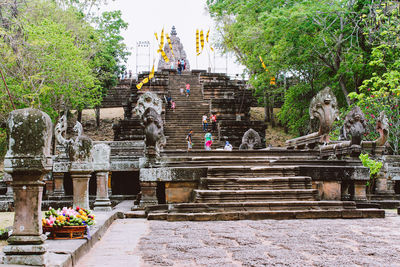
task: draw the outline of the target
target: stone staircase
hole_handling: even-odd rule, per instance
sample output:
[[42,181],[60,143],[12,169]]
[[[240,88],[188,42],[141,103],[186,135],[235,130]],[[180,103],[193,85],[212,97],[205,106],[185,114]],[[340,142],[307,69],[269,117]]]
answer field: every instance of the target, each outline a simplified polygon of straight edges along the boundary
[[[247,159],[242,159],[242,165],[225,166],[229,159],[235,162],[239,160],[237,155],[227,156],[220,162],[215,160],[217,153],[211,152],[202,156],[194,156],[191,160],[187,157],[180,161],[175,158],[172,162],[176,167],[178,162],[185,167],[185,162],[196,161],[201,162],[200,166],[206,166],[208,160],[207,175],[201,179],[198,189],[193,190],[193,202],[151,206],[146,209],[148,219],[159,220],[179,221],[192,220],[196,221],[213,220],[266,219],[294,219],[317,218],[361,218],[384,217],[384,210],[374,209],[357,209],[354,201],[319,201],[318,189],[313,189],[311,177],[299,175],[299,165],[280,165],[260,163],[260,156],[242,155]],[[274,162],[297,161],[296,157],[291,159],[275,156]],[[303,156],[305,160],[314,160],[314,156]],[[270,160],[273,156],[267,155],[265,160]]]
[[[187,145],[186,136],[191,128],[193,132],[192,138],[193,142],[193,149],[202,149],[204,134],[202,127],[202,117],[205,113],[209,114],[209,104],[203,100],[202,90],[198,75],[184,72],[182,75],[177,75],[172,79],[170,79],[168,89],[173,101],[175,101],[176,105],[175,111],[170,110],[166,110],[164,130],[164,133],[167,138],[166,150],[187,150]],[[180,94],[180,88],[183,87],[186,93],[186,83],[190,83],[190,98]]]

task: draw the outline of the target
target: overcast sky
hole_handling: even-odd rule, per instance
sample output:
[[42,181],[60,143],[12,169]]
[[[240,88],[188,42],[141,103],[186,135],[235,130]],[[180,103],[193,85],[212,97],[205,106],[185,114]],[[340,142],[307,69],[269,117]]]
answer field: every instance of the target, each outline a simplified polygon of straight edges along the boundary
[[[136,70],[136,42],[141,41],[150,41],[151,47],[151,51],[150,60],[152,65],[153,58],[156,58],[156,67],[159,57],[156,53],[156,44],[154,32],[160,34],[163,27],[169,34],[172,26],[174,26],[187,54],[192,69],[207,69],[210,64],[214,69],[214,56],[210,54],[210,63],[208,54],[205,50],[201,55],[197,57],[197,68],[196,65],[196,44],[195,33],[197,28],[206,31],[211,28],[210,38],[213,43],[212,37],[215,33],[213,20],[210,17],[206,9],[206,0],[115,0],[102,7],[101,11],[122,10],[122,18],[129,23],[128,29],[122,33],[129,48],[132,54],[127,63],[127,68],[132,70],[135,74]],[[242,67],[234,63],[234,58],[228,58],[228,74],[242,74]],[[217,52],[216,57],[216,72],[225,72],[226,68],[226,56],[221,57]],[[139,65],[148,64],[148,56],[143,55],[138,59]],[[144,54],[145,50],[141,49],[138,54]]]

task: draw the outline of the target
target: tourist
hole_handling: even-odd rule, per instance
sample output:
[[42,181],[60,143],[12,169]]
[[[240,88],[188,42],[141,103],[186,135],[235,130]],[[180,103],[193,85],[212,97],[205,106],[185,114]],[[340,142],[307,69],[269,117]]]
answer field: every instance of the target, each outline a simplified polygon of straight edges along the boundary
[[224,150],[228,151],[232,151],[233,147],[232,146],[229,142],[230,141],[226,141],[226,143],[224,149]]
[[185,61],[186,60],[182,59],[180,61],[182,69],[183,70],[185,70]]
[[167,109],[171,109],[171,105],[172,97],[169,95],[168,94],[167,101]]
[[181,74],[182,66],[180,61],[178,59],[178,66],[177,64],[178,67],[177,68],[178,74]]
[[211,150],[211,146],[213,141],[212,135],[209,129],[208,131],[205,135],[205,150],[209,151]]
[[174,112],[175,112],[175,108],[176,106],[175,101],[171,101],[171,107],[173,111]]
[[184,88],[182,85],[180,88],[180,93],[183,97],[184,93]]
[[193,145],[192,142],[192,136],[193,132],[192,129],[190,129],[188,135],[186,137],[187,142],[188,146],[187,150],[189,151],[191,150]]
[[207,119],[207,115],[205,113],[202,117],[202,119],[203,131],[206,132],[208,127]]
[[132,77],[132,70],[129,70],[129,79],[133,78]]
[[190,85],[188,82],[186,85],[186,97],[189,97],[190,95]]
[[128,74],[126,70],[124,72],[124,79],[127,79],[128,78]]
[[216,127],[217,119],[215,114],[212,114],[210,117],[210,121],[212,124],[212,131],[214,132],[216,131]]

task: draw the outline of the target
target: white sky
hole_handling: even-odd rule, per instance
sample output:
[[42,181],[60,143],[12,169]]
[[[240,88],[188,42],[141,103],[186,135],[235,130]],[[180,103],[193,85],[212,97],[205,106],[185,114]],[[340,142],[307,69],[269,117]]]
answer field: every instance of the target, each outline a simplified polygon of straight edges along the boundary
[[[136,41],[150,41],[151,47],[151,51],[150,60],[152,65],[154,56],[156,59],[156,67],[160,56],[156,54],[156,41],[153,32],[157,32],[159,36],[163,27],[167,33],[170,33],[172,26],[176,27],[177,34],[181,41],[187,54],[192,69],[207,69],[209,66],[209,56],[205,49],[197,59],[197,68],[196,65],[196,40],[195,35],[196,29],[203,29],[205,33],[210,29],[210,42],[213,43],[214,25],[213,21],[206,10],[206,0],[115,0],[102,7],[101,11],[121,10],[123,20],[129,23],[128,30],[123,32],[122,34],[131,53],[127,63],[127,69],[136,72]],[[242,74],[243,67],[236,64],[234,58],[228,57],[228,74]],[[226,72],[226,56],[221,57],[216,51],[216,72]],[[148,56],[141,56],[138,61],[139,65],[148,64]],[[214,57],[211,53],[210,58],[210,63],[213,71],[214,65]],[[142,54],[144,50],[140,50]]]

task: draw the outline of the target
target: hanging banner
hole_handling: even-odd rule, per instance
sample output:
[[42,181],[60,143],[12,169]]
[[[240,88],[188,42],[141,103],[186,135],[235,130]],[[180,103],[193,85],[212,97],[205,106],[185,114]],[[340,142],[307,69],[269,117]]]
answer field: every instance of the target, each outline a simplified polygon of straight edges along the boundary
[[[158,48],[157,53],[159,53],[163,50],[164,42],[164,29],[163,27],[160,38],[159,50]],[[156,38],[158,42],[157,34],[156,37]]]
[[169,59],[164,51],[165,50],[161,50],[161,54],[164,60],[164,61],[168,63],[169,61]]
[[173,49],[169,34],[167,32],[166,34],[166,38],[168,42],[173,58],[174,56]]
[[202,29],[200,32],[200,38],[201,46],[201,50],[200,54],[201,54],[204,48],[204,33]]
[[198,57],[200,51],[199,48],[199,31],[200,30],[196,29],[196,52]]

